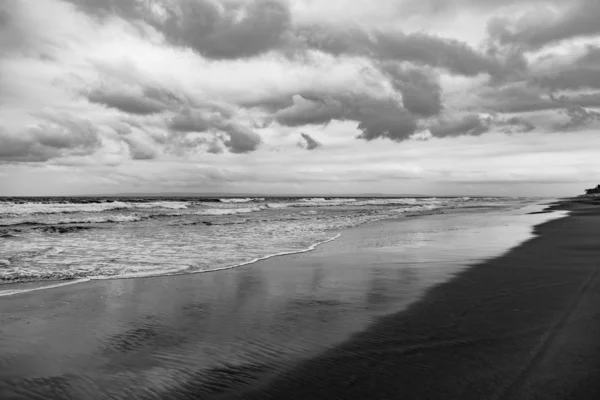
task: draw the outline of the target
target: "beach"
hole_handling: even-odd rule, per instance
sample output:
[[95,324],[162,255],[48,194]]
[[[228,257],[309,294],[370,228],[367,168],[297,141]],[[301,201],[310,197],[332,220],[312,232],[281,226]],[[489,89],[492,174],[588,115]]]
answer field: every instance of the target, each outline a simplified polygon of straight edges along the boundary
[[596,339],[600,333],[600,283],[596,274],[599,253],[600,215],[594,205],[559,206],[570,209],[568,217],[565,211],[540,212],[544,206],[418,216],[374,222],[342,231],[342,236],[309,252],[275,257],[238,268],[199,274],[128,279],[97,280],[0,297],[0,399],[206,398],[241,399],[381,399],[402,398],[545,399],[596,398],[600,393],[600,344]]

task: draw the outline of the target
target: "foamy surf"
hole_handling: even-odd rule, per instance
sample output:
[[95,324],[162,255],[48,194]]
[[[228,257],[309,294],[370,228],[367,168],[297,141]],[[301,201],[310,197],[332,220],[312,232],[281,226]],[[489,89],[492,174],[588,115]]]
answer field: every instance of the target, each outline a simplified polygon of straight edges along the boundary
[[[57,205],[61,211],[56,213],[16,215],[0,214],[0,234],[18,235],[20,240],[0,240],[0,286],[23,284],[27,282],[45,282],[87,279],[121,279],[208,272],[239,267],[272,257],[309,251],[345,229],[371,222],[408,215],[412,216],[490,204],[497,205],[499,199],[435,198],[240,198],[207,200],[189,199],[132,199],[107,202],[101,199],[36,200],[24,199],[11,201],[27,210],[29,201],[39,208],[39,204]],[[67,213],[61,212],[66,207],[92,208],[128,204],[134,207],[115,210]]]
[[[98,275],[75,279],[69,278],[69,280],[46,285],[42,285],[31,288],[19,289],[8,289],[4,290],[0,289],[0,297],[22,294],[38,290],[51,289],[73,284],[87,282],[94,280],[110,280],[125,279],[148,278],[208,273],[248,266],[264,260],[287,255],[299,254],[314,251],[319,246],[336,240],[342,236],[340,233],[332,237],[322,241],[317,242],[304,249],[286,251],[255,258],[251,260],[238,263],[233,265],[203,270],[192,270],[187,266],[178,271],[165,271],[145,273],[144,272],[132,273],[127,273],[119,275],[109,276]],[[19,282],[22,283],[32,283],[31,281]]]

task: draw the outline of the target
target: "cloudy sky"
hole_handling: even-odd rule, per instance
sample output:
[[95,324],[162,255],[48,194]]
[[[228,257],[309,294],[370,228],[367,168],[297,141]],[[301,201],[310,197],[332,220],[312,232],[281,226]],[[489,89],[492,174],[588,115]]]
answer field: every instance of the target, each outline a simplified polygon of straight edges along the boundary
[[348,194],[367,193],[448,195],[575,195],[600,180],[600,0],[49,0],[0,0],[0,195],[41,195],[161,192],[289,194]]

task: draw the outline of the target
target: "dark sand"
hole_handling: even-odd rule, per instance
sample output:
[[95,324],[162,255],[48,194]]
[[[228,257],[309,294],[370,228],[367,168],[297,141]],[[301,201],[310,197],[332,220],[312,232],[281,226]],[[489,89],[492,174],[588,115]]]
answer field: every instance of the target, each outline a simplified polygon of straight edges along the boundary
[[71,399],[98,398],[353,399],[600,399],[600,280],[595,273],[600,263],[600,213],[592,205],[570,205],[573,215],[538,225],[535,237],[497,258],[471,266],[466,260],[488,259],[527,237],[530,223],[548,218],[549,214],[521,215],[492,213],[475,216],[433,216],[372,224],[345,232],[343,238],[305,254],[271,259],[249,267],[207,274],[149,279],[96,281],[0,298],[0,398]]
[[597,275],[600,264],[600,209],[580,204],[571,203],[554,208],[572,209],[571,216],[536,226],[537,237],[512,250],[507,254],[467,270],[454,279],[431,290],[423,300],[415,304],[405,312],[386,317],[342,345],[317,358],[302,364],[292,371],[257,390],[248,392],[239,398],[359,399],[600,399],[600,280]]

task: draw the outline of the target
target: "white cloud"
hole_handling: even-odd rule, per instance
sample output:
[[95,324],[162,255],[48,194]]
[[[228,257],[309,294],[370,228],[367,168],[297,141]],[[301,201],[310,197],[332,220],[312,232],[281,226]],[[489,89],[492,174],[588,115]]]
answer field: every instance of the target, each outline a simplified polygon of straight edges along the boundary
[[[215,18],[223,18],[223,31],[208,31],[201,23],[183,26],[197,34],[168,30],[166,7],[175,5],[156,0],[150,12],[138,14],[131,0],[123,0],[120,11],[113,13],[99,1],[36,0],[36,7],[28,7],[25,0],[7,0],[0,9],[0,194],[73,193],[145,191],[316,192],[384,191],[392,187],[403,193],[473,190],[500,190],[484,183],[507,182],[568,181],[594,171],[593,128],[600,124],[593,116],[596,88],[582,87],[554,93],[555,101],[538,78],[569,71],[569,80],[581,86],[591,81],[590,62],[578,61],[592,54],[595,35],[590,26],[584,31],[566,25],[578,18],[556,14],[562,28],[560,40],[525,50],[515,41],[487,35],[488,23],[495,16],[509,17],[527,13],[539,4],[554,7],[554,0],[511,2],[500,8],[491,1],[456,0],[451,10],[439,1],[320,1],[233,0],[216,8],[209,0],[194,0],[197,6],[216,11]],[[264,33],[251,23],[266,19],[281,29],[280,38]],[[538,42],[535,23],[527,27],[526,40]],[[590,0],[577,0],[582,8]],[[303,148],[297,146],[303,132]],[[318,139],[319,147],[306,138]],[[424,85],[424,75],[433,79]],[[562,135],[554,130],[572,130]]]

